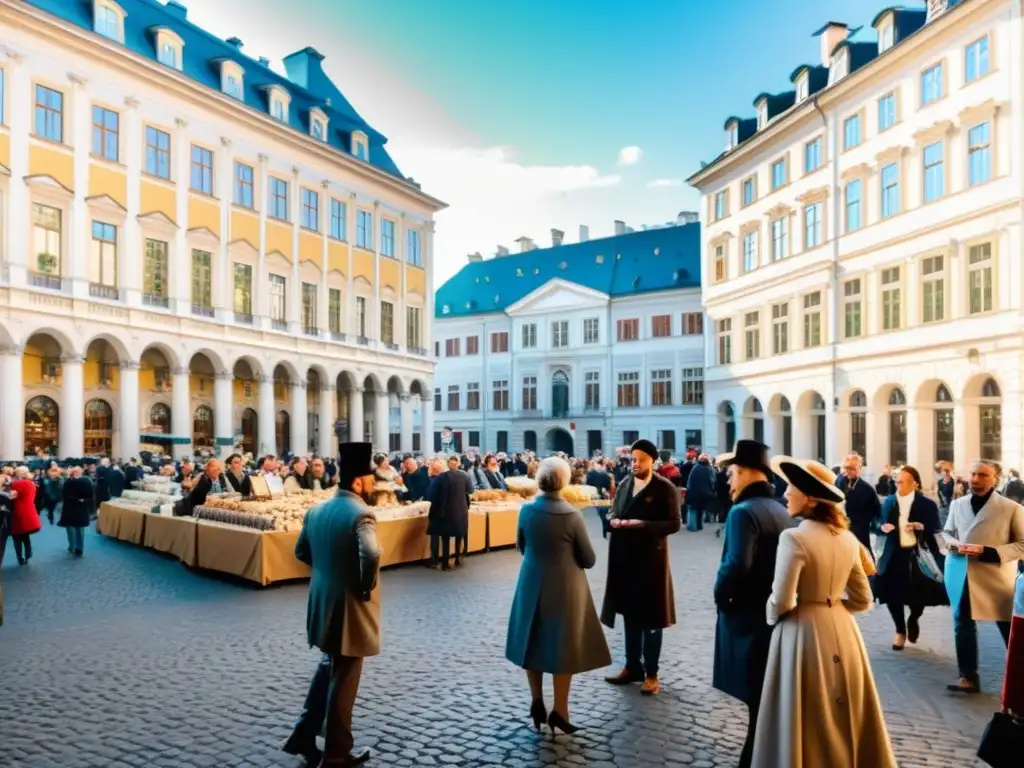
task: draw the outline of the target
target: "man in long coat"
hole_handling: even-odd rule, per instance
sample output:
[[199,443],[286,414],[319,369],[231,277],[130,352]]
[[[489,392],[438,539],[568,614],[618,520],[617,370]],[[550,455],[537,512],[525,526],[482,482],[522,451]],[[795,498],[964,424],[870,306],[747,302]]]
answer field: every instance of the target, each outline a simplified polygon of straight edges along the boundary
[[[450,538],[456,538],[455,567],[461,567],[463,543],[468,535],[469,509],[470,498],[473,492],[473,485],[468,475],[459,468],[460,459],[456,454],[448,457],[448,471],[439,475],[432,480],[425,497],[430,505],[427,533],[431,538],[431,554],[430,567],[450,571]],[[439,560],[439,548],[443,550],[443,559]]]
[[843,464],[843,474],[838,479],[836,485],[845,496],[845,509],[850,522],[850,529],[874,559],[870,535],[873,524],[881,525],[881,503],[875,489],[861,478],[863,462],[860,456],[854,453],[845,458]]
[[995,489],[998,478],[996,467],[991,462],[977,461],[972,465],[970,477],[970,494],[952,501],[944,530],[950,552],[945,564],[946,585],[953,610],[955,647],[960,675],[960,682],[946,686],[953,692],[974,693],[980,692],[977,621],[995,621],[1007,644],[1013,611],[1014,586],[1020,560],[1024,559],[1024,507],[1000,495]]
[[305,517],[295,550],[296,558],[312,567],[307,613],[307,635],[310,646],[319,648],[325,654],[311,682],[304,710],[283,749],[287,752],[304,756],[313,766],[320,757],[315,738],[323,723],[326,709],[326,745],[320,766],[354,766],[369,760],[370,750],[353,753],[352,715],[364,658],[380,653],[380,601],[377,586],[380,556],[373,513],[360,498],[365,486],[373,487],[371,471],[372,446],[368,443],[350,443],[340,446],[339,492],[335,498],[310,510]]
[[601,617],[602,623],[614,629],[616,614],[623,615],[624,625],[626,665],[618,675],[605,680],[617,686],[641,681],[643,695],[657,695],[660,691],[658,676],[663,629],[675,623],[675,604],[667,541],[667,536],[678,532],[681,526],[680,490],[652,470],[659,453],[650,440],[638,440],[631,448],[631,474],[618,488],[608,518],[611,526],[607,582]]
[[767,446],[752,440],[739,440],[734,453],[718,457],[719,467],[726,467],[733,504],[727,517],[722,558],[714,590],[714,598],[718,609],[713,678],[714,687],[746,703],[750,713],[747,736],[740,758],[740,768],[748,768],[751,764],[758,711],[767,665],[772,629],[767,623],[765,606],[772,591],[779,537],[793,522],[783,505],[776,500]]

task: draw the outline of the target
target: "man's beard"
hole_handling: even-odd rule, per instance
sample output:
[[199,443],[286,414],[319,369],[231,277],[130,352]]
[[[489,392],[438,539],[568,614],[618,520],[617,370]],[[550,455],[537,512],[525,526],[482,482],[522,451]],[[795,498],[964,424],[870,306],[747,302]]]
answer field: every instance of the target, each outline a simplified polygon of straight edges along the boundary
[[633,476],[637,479],[643,480],[647,480],[651,474],[652,470],[649,469],[645,471],[637,470],[632,471]]

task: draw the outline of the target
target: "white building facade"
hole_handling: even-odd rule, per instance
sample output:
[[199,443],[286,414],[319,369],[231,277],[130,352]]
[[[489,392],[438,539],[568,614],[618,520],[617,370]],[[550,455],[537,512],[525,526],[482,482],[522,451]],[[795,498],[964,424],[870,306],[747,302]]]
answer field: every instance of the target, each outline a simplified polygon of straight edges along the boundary
[[[615,449],[643,437],[674,453],[703,445],[703,320],[699,284],[699,225],[695,223],[480,260],[476,258],[438,291],[436,299],[434,404],[436,433],[445,425],[453,430],[456,448],[514,452],[529,449],[543,454],[559,450],[574,456],[611,455]],[[435,448],[440,448],[439,434],[435,434]]]
[[376,448],[413,451],[431,434],[431,281],[433,214],[444,206],[398,172],[383,146],[386,140],[349,108],[321,68],[322,56],[308,48],[285,59],[286,77],[242,53],[240,40],[219,41],[191,24],[182,5],[98,0],[61,7],[62,18],[28,3],[0,3],[0,229],[0,459],[13,460],[40,449],[62,458],[101,454],[127,458],[149,444],[181,454],[203,447],[225,452],[240,444],[252,453],[335,453],[337,439],[372,440]]
[[1021,4],[1004,0],[966,0],[960,4],[931,2],[926,10],[887,9],[853,38],[841,24],[822,29],[822,63],[796,69],[791,93],[757,97],[755,119],[730,118],[726,125],[727,151],[690,179],[703,197],[703,297],[707,308],[705,433],[724,451],[738,437],[758,437],[777,451],[837,463],[848,451],[858,451],[876,472],[885,463],[915,465],[929,478],[934,461],[949,460],[960,470],[980,456],[1019,468],[1022,459],[1021,230]]

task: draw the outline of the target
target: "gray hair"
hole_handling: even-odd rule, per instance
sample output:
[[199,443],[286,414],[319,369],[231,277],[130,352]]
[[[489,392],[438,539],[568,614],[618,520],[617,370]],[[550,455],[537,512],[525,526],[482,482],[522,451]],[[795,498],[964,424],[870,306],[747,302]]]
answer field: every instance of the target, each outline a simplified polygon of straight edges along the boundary
[[536,478],[539,490],[546,493],[558,493],[569,484],[571,476],[571,470],[569,465],[565,460],[558,457],[549,457],[540,462],[536,472]]

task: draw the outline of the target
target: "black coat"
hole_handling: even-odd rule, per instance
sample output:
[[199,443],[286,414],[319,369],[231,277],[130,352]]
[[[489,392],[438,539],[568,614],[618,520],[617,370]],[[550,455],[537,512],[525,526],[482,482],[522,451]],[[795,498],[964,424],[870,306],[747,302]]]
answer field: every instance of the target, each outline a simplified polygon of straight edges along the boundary
[[697,463],[692,469],[686,483],[686,500],[687,506],[697,510],[704,510],[711,506],[716,500],[716,472],[709,464]]
[[632,475],[619,485],[608,518],[624,520],[632,519],[646,521],[643,528],[612,528],[609,539],[608,574],[600,621],[607,626],[614,627],[616,614],[620,614],[638,629],[661,629],[675,624],[675,603],[667,540],[667,536],[678,532],[681,526],[680,491],[669,481],[652,472],[651,480],[641,492],[634,496]]
[[123,495],[125,488],[125,475],[119,467],[110,467],[106,475],[106,482],[109,498],[119,498]]
[[425,498],[430,504],[427,534],[451,537],[463,537],[468,535],[468,521],[470,498],[474,490],[469,475],[457,469],[444,472],[434,478],[429,485]]
[[92,482],[87,478],[83,476],[78,478],[69,478],[64,482],[62,496],[64,500],[58,525],[62,527],[79,527],[83,528],[89,525],[94,502],[94,490]]
[[403,480],[406,488],[406,499],[413,502],[422,500],[426,496],[431,480],[429,473],[426,467],[419,467],[411,473],[402,473]]
[[891,476],[881,475],[877,481],[875,490],[879,496],[884,497],[890,496],[896,493],[896,488],[895,481]]
[[879,518],[881,514],[881,503],[875,489],[867,482],[859,480],[855,483],[852,491],[848,490],[850,483],[849,478],[842,476],[835,485],[846,495],[845,505],[846,513],[850,520],[850,529],[861,543],[872,553],[872,547],[870,537],[870,532],[877,527]]
[[244,473],[240,481],[231,470],[227,470],[222,473],[222,477],[234,492],[240,493],[244,497],[252,496],[250,475]]
[[95,498],[97,506],[110,500],[111,496],[108,485],[108,479],[111,472],[110,467],[100,467],[95,470]]
[[[944,584],[925,579],[916,563],[916,548],[904,548],[900,546],[899,523],[899,508],[896,494],[885,499],[881,514],[881,522],[894,524],[895,529],[887,534],[883,551],[878,560],[877,573],[873,579],[873,589],[879,602],[903,605],[915,605],[932,606],[949,604]],[[934,501],[918,492],[915,497],[910,510],[909,521],[923,524],[924,530],[916,533],[918,545],[926,548],[934,557],[940,573],[944,572],[944,558],[940,552],[936,538],[941,529],[938,508]]]
[[135,465],[129,465],[124,469],[126,487],[133,488],[133,484],[139,482],[144,478],[145,474],[141,466]]
[[195,482],[191,490],[184,498],[176,502],[173,508],[173,516],[191,516],[195,507],[200,506],[204,503],[212,487],[212,479],[204,472]]
[[772,629],[767,623],[765,607],[772,590],[780,534],[796,523],[775,498],[772,483],[756,483],[745,488],[729,512],[726,523],[723,553],[714,589],[714,598],[718,609],[713,676],[714,687],[750,705],[759,702],[766,672]]

